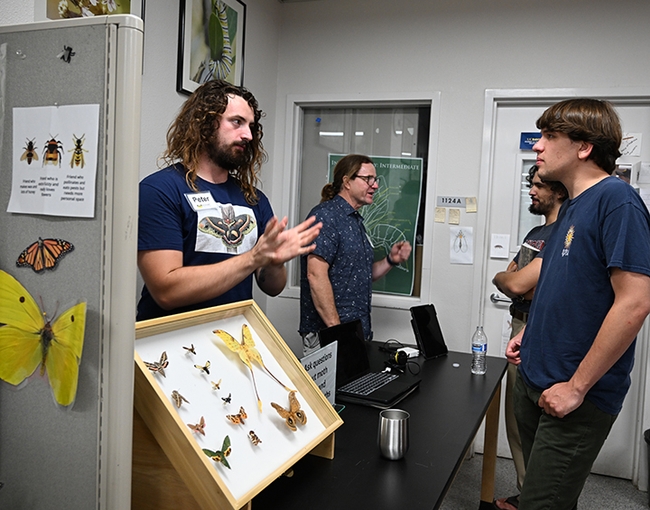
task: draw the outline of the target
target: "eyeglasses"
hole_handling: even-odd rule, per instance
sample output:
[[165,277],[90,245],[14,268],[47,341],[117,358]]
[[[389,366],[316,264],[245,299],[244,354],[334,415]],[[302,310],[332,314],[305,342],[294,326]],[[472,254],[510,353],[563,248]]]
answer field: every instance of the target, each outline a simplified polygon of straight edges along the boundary
[[352,178],[359,178],[365,181],[368,186],[373,186],[376,182],[378,186],[381,184],[380,177],[381,176],[360,175],[356,175]]

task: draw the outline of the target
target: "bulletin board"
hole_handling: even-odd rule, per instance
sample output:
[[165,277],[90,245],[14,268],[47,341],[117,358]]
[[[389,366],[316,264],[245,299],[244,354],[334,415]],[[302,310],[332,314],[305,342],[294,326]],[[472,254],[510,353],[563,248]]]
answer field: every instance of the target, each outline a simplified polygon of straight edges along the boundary
[[[118,425],[119,405],[125,406],[127,419],[132,403],[132,373],[127,361],[124,378],[118,359],[132,356],[135,303],[135,221],[137,217],[137,191],[142,32],[142,21],[129,15],[95,18],[0,27],[0,252],[0,269],[20,283],[44,314],[43,324],[65,320],[66,311],[82,301],[87,305],[76,393],[70,404],[55,401],[51,372],[38,369],[17,386],[0,380],[0,508],[117,508],[115,493],[128,489],[116,474],[121,442],[130,446],[130,437],[120,439],[121,430],[129,430],[130,422]],[[49,189],[63,189],[75,175],[77,185],[92,174],[94,180],[83,193],[92,206],[84,215],[69,215],[56,206],[48,213],[9,208],[15,177],[34,183],[33,194],[46,195]],[[56,113],[74,107],[97,112],[90,127],[81,113],[71,117],[72,126],[44,115],[33,117],[25,125],[35,134],[15,136],[17,112],[38,108]],[[55,338],[65,335],[55,327]],[[54,356],[51,342],[47,356]]]

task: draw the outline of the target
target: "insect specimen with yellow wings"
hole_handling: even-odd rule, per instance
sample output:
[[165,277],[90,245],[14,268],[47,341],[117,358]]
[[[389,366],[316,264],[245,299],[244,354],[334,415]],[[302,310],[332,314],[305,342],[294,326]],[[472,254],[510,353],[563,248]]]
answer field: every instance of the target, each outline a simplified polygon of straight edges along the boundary
[[271,377],[288,391],[292,391],[269,371],[265,365],[259,352],[256,348],[253,338],[248,325],[242,324],[242,343],[238,342],[234,337],[225,331],[220,329],[215,330],[212,332],[221,339],[232,352],[238,353],[241,360],[250,370],[252,378],[259,411],[262,412],[262,403],[259,396],[252,366],[253,362],[257,362]]

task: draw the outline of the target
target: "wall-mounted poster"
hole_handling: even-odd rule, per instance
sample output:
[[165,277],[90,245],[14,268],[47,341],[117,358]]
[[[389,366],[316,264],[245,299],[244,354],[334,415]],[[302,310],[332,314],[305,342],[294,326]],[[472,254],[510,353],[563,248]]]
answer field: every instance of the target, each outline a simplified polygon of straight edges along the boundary
[[7,212],[70,217],[94,217],[95,185],[98,156],[99,104],[13,108],[12,188]]
[[[380,184],[378,191],[374,195],[373,203],[360,208],[359,213],[363,216],[365,228],[374,248],[375,260],[383,259],[397,241],[408,241],[414,248],[420,203],[423,169],[422,158],[370,156],[374,163]],[[373,282],[373,291],[410,296],[413,290],[415,274],[415,249],[406,262],[397,266],[383,278]],[[344,155],[340,154],[329,154],[329,182],[332,182],[334,166]]]

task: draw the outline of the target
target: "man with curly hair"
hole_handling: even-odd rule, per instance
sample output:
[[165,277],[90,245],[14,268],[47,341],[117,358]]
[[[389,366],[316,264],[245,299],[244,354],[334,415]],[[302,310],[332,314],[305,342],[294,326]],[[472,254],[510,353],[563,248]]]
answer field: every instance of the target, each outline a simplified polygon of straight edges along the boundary
[[260,120],[263,115],[254,96],[248,90],[216,79],[200,86],[185,103],[167,132],[167,148],[162,157],[167,167],[143,179],[140,184],[138,251],[138,266],[145,283],[138,306],[137,320],[143,320],[252,298],[253,274],[261,291],[272,296],[279,294],[286,284],[285,262],[296,256],[311,252],[321,226],[312,218],[291,229],[287,229],[287,218],[277,220],[267,198],[257,187],[261,165],[267,158],[262,143],[263,132]]

